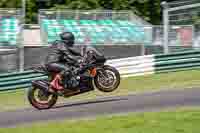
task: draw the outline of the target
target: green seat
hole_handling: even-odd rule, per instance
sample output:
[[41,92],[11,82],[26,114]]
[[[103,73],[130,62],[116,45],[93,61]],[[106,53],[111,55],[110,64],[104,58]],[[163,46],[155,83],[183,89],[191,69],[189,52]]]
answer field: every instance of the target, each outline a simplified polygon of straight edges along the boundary
[[18,26],[14,26],[10,25],[11,26],[3,25],[1,27],[2,32],[3,31],[9,31],[14,32],[19,30],[19,27]]
[[97,22],[94,20],[85,20],[85,22],[86,22],[90,25],[97,25]]
[[43,23],[48,24],[60,24],[56,21],[58,20],[52,19],[50,20],[44,20]]
[[124,20],[117,20],[116,23],[121,26],[134,26],[136,25],[132,22]]
[[65,29],[65,31],[74,32],[81,32],[80,28],[77,26],[72,25],[74,26],[69,26],[65,27],[64,31]]
[[18,35],[20,28],[20,22],[17,18],[13,17],[9,17],[11,18],[2,18],[0,21],[0,32],[1,30],[0,39],[0,43],[1,43],[6,46],[16,46],[18,42],[18,37],[19,33]]
[[80,25],[90,25],[90,21],[88,20],[81,20],[79,21]]
[[98,23],[100,25],[113,25],[113,21],[111,20],[98,20],[97,24]]
[[77,21],[75,20],[60,20],[60,24],[65,25],[78,25]]

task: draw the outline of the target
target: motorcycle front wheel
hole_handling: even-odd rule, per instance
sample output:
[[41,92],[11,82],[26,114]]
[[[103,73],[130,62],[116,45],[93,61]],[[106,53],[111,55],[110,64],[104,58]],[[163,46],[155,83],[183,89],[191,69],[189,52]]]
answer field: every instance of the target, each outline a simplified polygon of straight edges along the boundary
[[111,92],[117,89],[120,84],[120,75],[119,71],[115,68],[111,66],[106,65],[106,66],[103,67],[103,69],[101,69],[101,72],[98,72],[94,79],[95,86],[98,87],[96,88],[103,92]]
[[36,108],[40,110],[44,109],[48,109],[52,107],[57,101],[58,97],[57,95],[48,93],[41,89],[33,86],[33,87],[29,89],[28,94],[28,99],[31,105]]

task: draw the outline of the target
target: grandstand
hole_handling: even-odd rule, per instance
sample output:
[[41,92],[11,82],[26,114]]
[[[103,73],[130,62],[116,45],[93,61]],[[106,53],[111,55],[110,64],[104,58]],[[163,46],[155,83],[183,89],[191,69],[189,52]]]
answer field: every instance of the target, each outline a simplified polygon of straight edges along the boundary
[[21,49],[22,43],[22,39],[23,21],[23,17],[22,13],[20,9],[16,9],[8,8],[10,9],[3,8],[5,9],[0,9],[0,52],[0,61],[1,63],[0,68],[0,72],[9,72],[19,70],[23,64],[23,57],[22,59],[23,53],[23,49]]
[[149,36],[148,32],[145,32],[144,25],[150,25],[138,17],[133,15],[131,12],[125,11],[121,11],[117,12],[113,11],[80,11],[82,10],[77,11],[59,10],[60,11],[50,10],[40,10],[39,17],[41,29],[42,38],[44,43],[49,44],[58,39],[59,39],[59,34],[64,31],[68,31],[73,32],[76,38],[76,44],[84,44],[85,39],[89,39],[91,44],[95,45],[102,44],[138,44],[147,42],[151,40]]
[[16,45],[20,44],[21,39],[22,23],[23,18],[22,20],[21,10],[13,9],[0,9],[0,46],[18,46]]

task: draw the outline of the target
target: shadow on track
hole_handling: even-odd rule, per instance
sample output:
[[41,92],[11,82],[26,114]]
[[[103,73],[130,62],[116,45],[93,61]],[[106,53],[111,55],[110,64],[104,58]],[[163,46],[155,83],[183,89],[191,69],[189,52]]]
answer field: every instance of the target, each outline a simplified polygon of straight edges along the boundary
[[67,104],[64,103],[63,105],[58,105],[53,107],[52,109],[56,109],[66,107],[71,107],[85,105],[93,104],[102,103],[113,102],[117,101],[128,100],[128,98],[113,98],[111,99],[97,99],[89,101],[84,101],[83,103],[83,101],[75,103]]

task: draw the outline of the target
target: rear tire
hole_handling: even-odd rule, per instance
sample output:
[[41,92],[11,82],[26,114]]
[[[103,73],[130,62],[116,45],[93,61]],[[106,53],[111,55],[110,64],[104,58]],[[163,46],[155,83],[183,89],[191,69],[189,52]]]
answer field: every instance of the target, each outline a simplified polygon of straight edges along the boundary
[[[33,86],[33,87],[29,89],[28,94],[28,99],[31,105],[37,109],[41,110],[44,109],[48,109],[55,105],[56,101],[57,103],[58,96],[54,94],[48,94],[48,95],[43,92],[44,91],[38,88]],[[42,98],[40,97],[43,97],[38,95],[42,95],[38,93],[41,92],[39,93],[43,93],[44,97],[44,98],[48,98],[49,99],[45,101],[45,99],[41,100],[43,101],[39,100],[40,99]],[[38,92],[37,97],[40,98],[38,99],[36,99],[35,94],[37,90]],[[50,100],[49,98],[50,96]]]
[[106,85],[101,84],[99,80],[99,78],[100,74],[98,72],[95,78],[94,77],[94,81],[96,88],[103,92],[112,92],[116,90],[120,84],[120,75],[119,71],[115,68],[111,66],[105,65],[103,68],[104,71],[107,72],[111,72],[115,75],[113,75],[115,78],[115,83],[114,81],[113,85],[106,87]]

